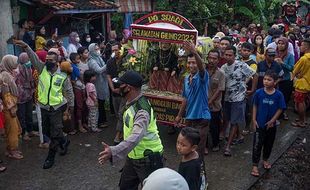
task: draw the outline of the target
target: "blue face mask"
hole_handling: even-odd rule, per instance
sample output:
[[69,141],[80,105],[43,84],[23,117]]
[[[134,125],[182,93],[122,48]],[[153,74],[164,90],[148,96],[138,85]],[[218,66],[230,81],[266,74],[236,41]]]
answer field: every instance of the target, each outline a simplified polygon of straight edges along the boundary
[[28,62],[24,63],[24,66],[27,68],[31,68],[32,64],[29,60]]

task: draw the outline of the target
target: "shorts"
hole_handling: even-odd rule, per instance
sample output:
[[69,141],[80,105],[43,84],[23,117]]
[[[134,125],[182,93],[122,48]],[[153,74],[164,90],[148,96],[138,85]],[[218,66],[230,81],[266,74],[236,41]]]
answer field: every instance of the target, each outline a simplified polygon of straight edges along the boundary
[[308,97],[308,93],[306,93],[295,91],[294,94],[294,102],[297,103],[305,103],[305,101],[306,101]]
[[239,102],[224,102],[224,119],[225,119],[230,122],[231,125],[235,125],[242,126],[245,124],[245,117],[246,101],[241,101]]

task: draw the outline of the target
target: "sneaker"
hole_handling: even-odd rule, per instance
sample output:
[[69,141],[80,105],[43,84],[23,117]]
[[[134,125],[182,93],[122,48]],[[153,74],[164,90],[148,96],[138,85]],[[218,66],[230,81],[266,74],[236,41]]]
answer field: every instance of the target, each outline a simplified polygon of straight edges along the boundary
[[218,152],[220,149],[219,145],[216,146],[212,148],[212,152]]

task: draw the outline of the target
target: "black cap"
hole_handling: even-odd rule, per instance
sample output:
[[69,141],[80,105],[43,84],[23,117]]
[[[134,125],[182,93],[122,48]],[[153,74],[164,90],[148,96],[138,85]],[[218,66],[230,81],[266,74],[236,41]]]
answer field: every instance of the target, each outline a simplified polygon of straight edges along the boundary
[[46,43],[46,47],[49,48],[51,48],[56,45],[56,42],[53,40],[48,40]]
[[124,75],[119,78],[120,83],[125,84],[126,84],[136,87],[141,87],[143,82],[143,78],[142,77],[138,72],[132,70],[128,70],[130,71],[127,71]]
[[272,48],[268,48],[266,51],[267,55],[271,56],[275,56],[276,54],[276,50]]

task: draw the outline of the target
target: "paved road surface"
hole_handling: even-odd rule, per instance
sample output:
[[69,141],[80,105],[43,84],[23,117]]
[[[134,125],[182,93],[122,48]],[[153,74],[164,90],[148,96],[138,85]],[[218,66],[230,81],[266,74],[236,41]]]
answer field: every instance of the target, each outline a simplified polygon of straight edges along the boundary
[[[23,189],[49,189],[53,190],[58,189],[92,189],[112,190],[116,189],[120,175],[119,171],[122,165],[121,163],[115,166],[108,164],[102,166],[97,163],[97,158],[102,146],[101,145],[101,140],[111,144],[114,136],[114,127],[115,122],[111,122],[109,127],[99,134],[91,133],[70,136],[71,143],[68,155],[62,157],[57,155],[54,167],[48,170],[43,170],[42,165],[47,154],[47,150],[39,149],[37,146],[40,140],[36,138],[29,142],[22,142],[21,148],[24,154],[25,159],[17,161],[8,159],[3,156],[4,148],[4,139],[0,138],[0,143],[1,157],[8,168],[6,172],[0,174],[0,189],[12,190]],[[236,145],[232,150],[233,156],[229,158],[224,157],[222,152],[212,153],[205,157],[209,185],[209,189],[213,190],[232,189],[247,189],[258,179],[250,176],[251,163],[252,135],[248,135],[244,144]],[[282,122],[279,128],[273,152],[271,161],[275,161],[287,148],[294,140],[299,130],[291,127],[286,122]],[[177,154],[175,147],[177,135],[167,135],[167,128],[161,125],[160,130],[160,134],[164,144],[167,161],[167,167],[177,169],[180,158]]]

